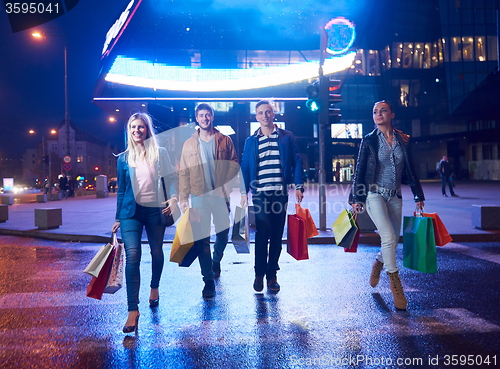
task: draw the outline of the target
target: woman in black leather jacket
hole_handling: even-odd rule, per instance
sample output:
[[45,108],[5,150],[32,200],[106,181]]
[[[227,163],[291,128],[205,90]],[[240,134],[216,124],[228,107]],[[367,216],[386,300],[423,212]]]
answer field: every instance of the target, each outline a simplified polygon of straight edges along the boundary
[[375,288],[379,281],[381,272],[384,267],[390,279],[390,286],[393,294],[395,307],[402,310],[406,309],[407,301],[402,288],[396,263],[395,252],[401,230],[402,208],[401,184],[406,184],[410,186],[418,209],[423,209],[424,203],[424,196],[421,185],[416,175],[410,144],[410,137],[402,132],[393,128],[392,121],[395,115],[391,105],[385,101],[375,103],[373,110],[373,118],[376,125],[376,129],[364,137],[360,147],[352,189],[349,201],[352,205],[354,212],[360,212],[365,207],[370,217],[376,226],[381,239],[381,249],[372,267],[370,285]]

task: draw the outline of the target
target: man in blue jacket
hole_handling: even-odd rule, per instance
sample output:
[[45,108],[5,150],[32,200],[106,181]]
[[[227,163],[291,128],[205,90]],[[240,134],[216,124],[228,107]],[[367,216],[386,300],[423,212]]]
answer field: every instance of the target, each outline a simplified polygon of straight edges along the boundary
[[261,100],[256,105],[256,118],[261,126],[245,142],[241,167],[243,178],[241,182],[241,189],[242,195],[241,202],[242,208],[248,204],[247,193],[251,191],[255,214],[256,229],[255,240],[255,278],[253,286],[257,292],[263,291],[263,279],[266,275],[268,289],[272,292],[278,292],[280,288],[277,278],[278,263],[282,247],[282,238],[286,217],[288,198],[288,185],[295,183],[295,193],[297,202],[301,202],[303,198],[303,172],[302,163],[294,135],[289,131],[278,128],[274,123],[274,113],[272,105],[266,100]]

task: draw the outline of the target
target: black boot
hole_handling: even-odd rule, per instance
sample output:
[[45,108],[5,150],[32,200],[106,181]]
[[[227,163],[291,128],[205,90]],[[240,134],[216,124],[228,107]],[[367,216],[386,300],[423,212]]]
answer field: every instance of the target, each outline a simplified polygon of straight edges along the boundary
[[215,284],[213,280],[207,280],[209,281],[205,281],[205,287],[203,288],[202,293],[203,298],[211,298],[215,296]]

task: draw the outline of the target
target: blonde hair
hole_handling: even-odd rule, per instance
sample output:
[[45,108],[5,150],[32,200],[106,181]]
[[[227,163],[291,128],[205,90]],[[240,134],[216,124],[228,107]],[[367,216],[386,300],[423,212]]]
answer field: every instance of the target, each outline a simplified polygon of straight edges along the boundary
[[130,131],[130,127],[133,121],[140,120],[147,126],[146,138],[144,142],[146,162],[152,164],[159,160],[159,145],[153,129],[152,119],[150,115],[146,113],[140,112],[132,115],[127,122],[127,148],[128,154],[127,161],[130,167],[136,167],[136,162],[141,159],[140,157],[141,151],[139,151],[138,146],[132,138]]

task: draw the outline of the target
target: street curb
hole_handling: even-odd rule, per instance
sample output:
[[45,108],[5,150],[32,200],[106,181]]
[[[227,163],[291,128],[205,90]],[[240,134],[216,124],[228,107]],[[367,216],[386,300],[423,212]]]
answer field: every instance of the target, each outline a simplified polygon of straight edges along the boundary
[[110,241],[110,236],[87,235],[69,234],[47,232],[43,232],[38,230],[28,230],[26,231],[20,230],[0,229],[0,235],[7,235],[43,239],[55,241],[66,242],[78,242],[101,243],[106,243]]
[[[43,239],[62,242],[77,242],[100,243],[108,243],[111,236],[90,235],[68,234],[47,232],[36,230],[22,230],[0,229],[0,235],[6,235],[24,237]],[[500,242],[500,231],[491,231],[491,233],[485,234],[451,234],[453,242]],[[361,233],[359,240],[359,244],[372,245],[380,245],[380,239],[377,233]],[[335,238],[332,236],[319,236],[308,239],[308,244],[322,245],[335,244]],[[399,243],[403,243],[403,237],[400,235]],[[172,243],[172,240],[164,240],[164,243]],[[287,240],[283,239],[281,244],[286,244]],[[143,240],[142,243],[147,244],[148,242]]]

